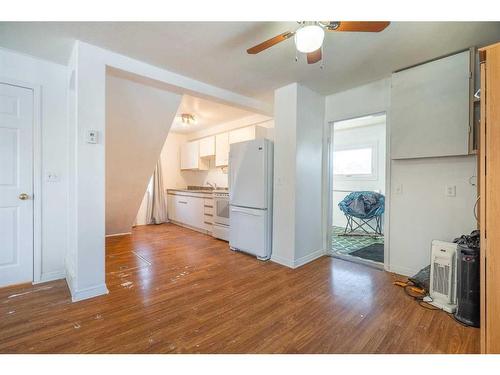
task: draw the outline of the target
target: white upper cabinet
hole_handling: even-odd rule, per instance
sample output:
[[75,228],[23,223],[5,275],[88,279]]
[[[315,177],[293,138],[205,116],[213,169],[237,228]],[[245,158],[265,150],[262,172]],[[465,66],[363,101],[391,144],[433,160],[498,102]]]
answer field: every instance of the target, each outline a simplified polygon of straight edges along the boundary
[[204,157],[210,157],[216,155],[215,138],[216,137],[212,136],[211,137],[207,137],[199,140],[199,156],[203,158]]
[[255,126],[250,126],[246,127],[230,131],[229,134],[229,144],[237,143],[255,139]]
[[397,159],[465,155],[469,154],[469,118],[470,52],[466,51],[392,74],[390,125],[391,135],[391,159]]
[[266,138],[267,133],[266,132],[266,128],[254,125],[253,126],[249,126],[242,128],[230,131],[229,134],[229,144],[247,141],[262,138]]
[[215,136],[215,152],[216,150],[215,165],[217,167],[222,167],[228,165],[229,145],[229,133],[225,132],[227,133],[222,133]]
[[204,170],[208,169],[208,163],[207,163],[200,159],[199,141],[193,141],[185,143],[181,147],[181,156],[180,154],[181,167],[180,165],[181,170]]
[[209,170],[211,157],[215,155],[215,167],[223,167],[228,165],[229,145],[235,143],[268,137],[268,129],[261,126],[253,125],[207,137],[194,141],[188,142],[181,146],[181,170]]

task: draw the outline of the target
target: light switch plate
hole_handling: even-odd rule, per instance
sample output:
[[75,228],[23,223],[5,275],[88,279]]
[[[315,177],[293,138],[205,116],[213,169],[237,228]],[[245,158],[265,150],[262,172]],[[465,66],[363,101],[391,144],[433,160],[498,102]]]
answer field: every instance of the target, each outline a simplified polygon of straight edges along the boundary
[[95,130],[87,130],[86,133],[86,143],[93,144],[97,144],[98,142],[98,132]]

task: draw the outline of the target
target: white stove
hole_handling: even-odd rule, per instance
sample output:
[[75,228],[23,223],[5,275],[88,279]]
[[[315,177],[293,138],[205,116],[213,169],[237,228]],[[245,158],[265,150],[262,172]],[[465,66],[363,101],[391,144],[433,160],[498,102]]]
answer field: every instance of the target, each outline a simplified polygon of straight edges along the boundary
[[213,221],[212,236],[229,242],[229,192],[226,190],[214,190],[213,193],[214,210],[213,215]]

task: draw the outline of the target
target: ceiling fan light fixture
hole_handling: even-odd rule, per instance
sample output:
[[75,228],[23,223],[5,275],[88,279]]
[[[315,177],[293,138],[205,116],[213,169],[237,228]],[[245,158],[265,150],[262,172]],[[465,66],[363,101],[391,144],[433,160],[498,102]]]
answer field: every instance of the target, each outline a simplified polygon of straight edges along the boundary
[[322,46],[324,39],[325,34],[324,30],[321,26],[314,24],[316,25],[310,25],[304,26],[297,30],[294,37],[296,47],[299,52],[305,53],[309,53],[313,52],[317,50]]

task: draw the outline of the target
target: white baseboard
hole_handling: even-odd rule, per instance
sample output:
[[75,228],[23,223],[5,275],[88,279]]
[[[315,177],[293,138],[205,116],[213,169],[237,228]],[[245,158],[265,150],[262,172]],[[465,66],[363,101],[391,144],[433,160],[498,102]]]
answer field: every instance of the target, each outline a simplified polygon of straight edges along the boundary
[[34,284],[38,284],[57,280],[64,279],[66,278],[66,274],[65,270],[60,270],[58,271],[54,271],[50,272],[42,273],[40,280],[32,283]]
[[104,237],[113,237],[118,236],[131,235],[131,232],[124,232],[126,233],[123,233],[109,234]]
[[169,223],[189,229],[204,234],[211,235],[211,232],[205,229],[198,228],[172,220],[170,220]]
[[290,268],[294,268],[294,264],[293,260],[291,260],[274,255],[272,255],[270,260],[276,263]]
[[418,273],[420,271],[418,270],[410,269],[410,268],[402,266],[394,265],[389,265],[386,270],[389,272],[409,277],[414,275]]
[[68,276],[66,279],[72,298],[72,302],[76,302],[95,297],[102,295],[108,294],[109,292],[105,284],[103,284],[88,288],[80,290],[74,290],[72,281]]
[[327,254],[325,249],[321,249],[312,253],[300,258],[295,260],[294,263],[294,267],[292,268],[297,268],[315,260],[320,257],[321,257]]
[[325,249],[321,249],[298,259],[294,260],[284,258],[274,255],[272,255],[270,260],[281,265],[294,269],[302,266],[312,261],[327,254]]

